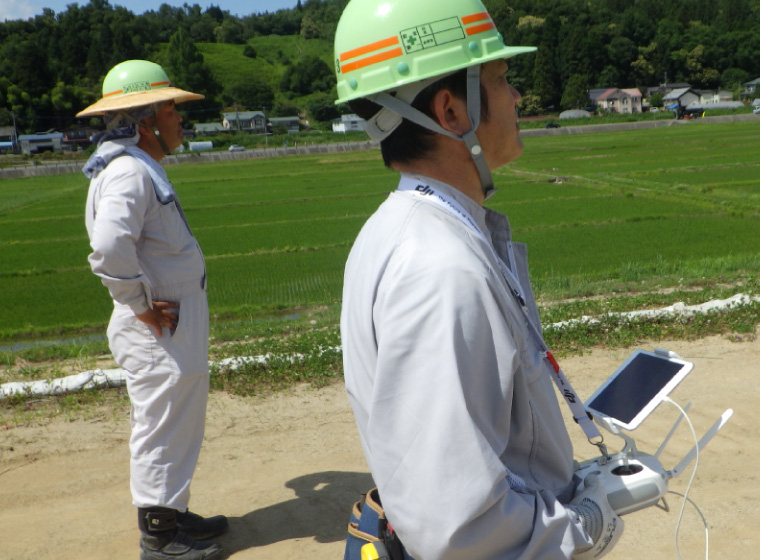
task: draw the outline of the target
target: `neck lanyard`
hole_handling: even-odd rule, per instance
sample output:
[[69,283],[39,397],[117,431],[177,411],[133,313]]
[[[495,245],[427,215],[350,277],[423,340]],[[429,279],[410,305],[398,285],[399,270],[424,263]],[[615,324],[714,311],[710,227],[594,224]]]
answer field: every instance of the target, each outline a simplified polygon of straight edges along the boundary
[[[492,244],[478,225],[459,202],[442,192],[419,180],[409,176],[402,176],[397,191],[406,192],[427,202],[435,204],[461,221],[487,245],[499,265],[510,291],[518,302],[523,312],[530,331],[554,371],[552,379],[571,410],[575,420],[583,430],[589,442],[603,448],[603,437],[594,423],[556,360],[545,343],[541,334],[529,316],[522,293],[522,288],[516,274],[516,262],[511,241],[507,245],[508,258],[511,270],[506,265],[496,252]],[[600,438],[599,442],[593,442],[592,438]]]

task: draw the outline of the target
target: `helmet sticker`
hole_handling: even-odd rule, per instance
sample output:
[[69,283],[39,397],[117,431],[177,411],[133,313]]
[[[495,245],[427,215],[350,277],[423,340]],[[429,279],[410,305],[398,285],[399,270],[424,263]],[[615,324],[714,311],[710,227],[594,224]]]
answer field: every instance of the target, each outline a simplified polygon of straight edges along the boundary
[[400,35],[406,51],[406,53],[410,53],[455,41],[465,39],[465,34],[458,17],[453,17],[435,22],[422,25],[402,31]]
[[149,82],[144,81],[134,82],[135,83],[125,84],[123,87],[123,93],[129,93],[137,91],[143,91],[150,90],[151,86]]

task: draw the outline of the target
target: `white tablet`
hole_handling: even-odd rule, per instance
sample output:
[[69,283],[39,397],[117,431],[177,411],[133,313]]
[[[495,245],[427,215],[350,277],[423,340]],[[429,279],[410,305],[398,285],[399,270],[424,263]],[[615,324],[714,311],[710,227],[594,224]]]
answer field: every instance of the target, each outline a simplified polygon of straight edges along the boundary
[[693,368],[693,364],[684,360],[663,354],[637,350],[625,361],[585,403],[588,412],[600,419],[612,421],[616,425],[627,430],[634,430],[649,415]]

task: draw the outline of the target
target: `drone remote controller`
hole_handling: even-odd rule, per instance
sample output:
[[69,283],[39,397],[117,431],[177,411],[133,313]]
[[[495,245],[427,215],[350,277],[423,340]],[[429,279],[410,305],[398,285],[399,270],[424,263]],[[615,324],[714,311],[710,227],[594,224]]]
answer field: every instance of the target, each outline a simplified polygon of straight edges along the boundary
[[[699,450],[703,449],[732,416],[733,411],[728,408],[677,466],[670,470],[665,470],[658,458],[677,426],[681,417],[677,421],[655,455],[650,455],[637,450],[633,439],[608,422],[600,421],[601,425],[625,440],[626,446],[621,452],[610,455],[604,455],[581,463],[575,473],[583,482],[592,473],[597,475],[606,491],[609,504],[618,515],[624,515],[656,504],[664,497],[668,490],[668,480],[677,477],[693,459]],[[586,487],[582,481],[579,485],[579,491]]]
[[[611,456],[606,462],[602,457],[594,459],[583,464],[575,474],[584,481],[588,475],[593,473],[597,475],[606,491],[609,504],[618,515],[624,515],[656,504],[667,492],[667,481],[668,475],[664,470],[658,459],[645,453],[638,452],[634,458],[629,458],[622,453]],[[582,484],[579,489],[586,487]]]
[[624,440],[626,446],[618,453],[609,455],[603,442],[596,443],[602,452],[602,456],[582,462],[575,473],[581,480],[579,490],[585,489],[585,479],[592,474],[596,474],[606,491],[610,507],[620,516],[657,504],[668,491],[668,480],[677,477],[727,422],[733,412],[729,408],[703,436],[677,466],[670,470],[664,470],[659,457],[690,405],[682,409],[680,415],[655,454],[651,455],[638,451],[634,440],[630,433],[663,401],[670,400],[667,396],[692,368],[693,364],[684,360],[673,352],[656,348],[653,353],[637,349],[586,402],[586,409],[600,427]]

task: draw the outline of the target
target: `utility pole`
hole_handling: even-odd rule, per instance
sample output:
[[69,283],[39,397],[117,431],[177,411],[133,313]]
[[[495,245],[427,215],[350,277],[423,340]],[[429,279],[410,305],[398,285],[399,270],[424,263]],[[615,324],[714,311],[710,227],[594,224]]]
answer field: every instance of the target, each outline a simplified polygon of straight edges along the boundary
[[12,139],[12,151],[14,154],[17,153],[18,137],[17,125],[15,117],[15,112],[11,110],[11,113],[13,121],[13,127],[14,131]]

